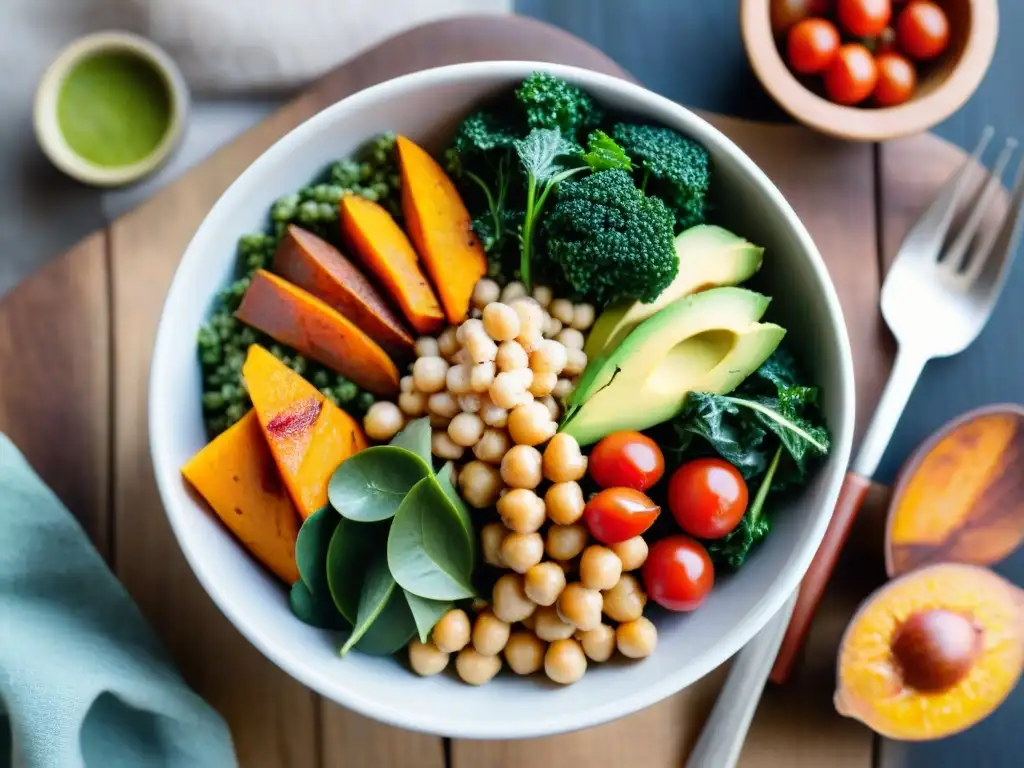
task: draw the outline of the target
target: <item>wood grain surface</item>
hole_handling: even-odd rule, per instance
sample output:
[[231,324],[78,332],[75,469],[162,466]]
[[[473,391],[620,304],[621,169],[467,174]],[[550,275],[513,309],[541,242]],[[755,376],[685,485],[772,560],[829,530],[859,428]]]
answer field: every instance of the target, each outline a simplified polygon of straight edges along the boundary
[[[103,232],[95,234],[16,290],[0,306],[0,423],[80,520],[169,648],[189,683],[229,720],[242,766],[320,767],[511,768],[522,764],[667,767],[681,765],[715,697],[724,669],[655,707],[599,728],[530,742],[444,741],[378,724],[321,699],[282,673],[250,646],[215,608],[192,575],[172,535],[154,486],[147,441],[146,410],[149,361],[158,315],[174,269],[197,225],[227,185],[278,136],[345,95],[395,75],[439,64],[482,59],[531,59],[570,63],[624,76],[607,56],[561,31],[527,19],[484,17],[444,21],[411,31],[355,59]],[[892,346],[879,318],[877,303],[883,258],[934,190],[933,176],[941,181],[963,154],[929,135],[902,141],[898,152],[877,156],[871,147],[845,145],[799,128],[708,116],[763,167],[796,209],[823,253],[842,300],[855,353],[860,427],[873,406],[891,361]],[[834,714],[831,701],[837,638],[860,599],[882,579],[880,514],[885,491],[874,487],[872,513],[862,517],[812,629],[801,667],[788,686],[767,690],[741,761],[741,766],[869,768],[874,740],[867,730]],[[905,173],[907,156],[930,168],[928,177]],[[881,208],[875,191],[881,189],[887,204]]]

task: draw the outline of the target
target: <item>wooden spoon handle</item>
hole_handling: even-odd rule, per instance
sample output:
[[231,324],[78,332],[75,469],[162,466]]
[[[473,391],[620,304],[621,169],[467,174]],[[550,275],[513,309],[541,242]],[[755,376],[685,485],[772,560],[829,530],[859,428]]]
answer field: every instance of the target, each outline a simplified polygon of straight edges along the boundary
[[846,476],[835,508],[824,537],[802,581],[791,619],[769,678],[773,683],[784,683],[791,674],[825,588],[852,527],[853,522],[864,500],[870,485],[870,479],[849,471]]

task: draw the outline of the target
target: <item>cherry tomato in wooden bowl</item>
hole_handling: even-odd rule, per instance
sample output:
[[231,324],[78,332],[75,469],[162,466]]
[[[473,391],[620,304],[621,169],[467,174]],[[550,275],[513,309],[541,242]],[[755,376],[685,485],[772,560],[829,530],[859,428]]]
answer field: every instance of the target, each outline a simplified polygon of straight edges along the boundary
[[648,597],[664,608],[674,611],[693,611],[704,601],[714,585],[714,568],[707,551],[699,542],[685,535],[673,535],[660,540],[652,545],[642,570],[643,583]]
[[849,43],[840,47],[836,55],[824,73],[824,87],[829,98],[834,102],[844,105],[853,105],[861,102],[868,98],[874,90],[878,77],[878,69],[874,58],[865,46],[858,43]]
[[840,35],[834,24],[827,20],[818,18],[812,18],[801,21],[790,30],[787,41],[787,58],[791,68],[799,74],[816,74],[826,70],[840,47]]
[[881,33],[889,23],[892,17],[892,0],[837,0],[836,9],[836,15],[840,26],[849,36],[862,38],[873,37]]
[[878,71],[878,79],[872,95],[875,103],[881,106],[893,106],[904,103],[912,97],[916,88],[917,80],[916,70],[911,62],[903,56],[894,52],[888,52],[877,55],[876,60]]
[[920,61],[933,59],[942,53],[948,46],[950,31],[948,18],[941,7],[930,0],[912,0],[899,14],[896,23],[896,33],[899,49],[909,57]]
[[626,487],[644,491],[656,484],[664,474],[664,457],[660,448],[652,439],[639,432],[625,430],[611,434],[599,441],[591,452],[588,461],[588,471],[592,479],[603,488]]
[[660,507],[641,491],[625,487],[617,487],[600,491],[588,501],[584,508],[583,519],[593,537],[605,544],[615,544],[640,535],[647,531],[660,514]]
[[746,510],[748,502],[748,488],[740,472],[731,464],[719,458],[704,458],[690,461],[679,467],[671,477],[668,490],[669,508],[678,525],[687,533],[703,539],[716,539],[724,536],[736,528]]

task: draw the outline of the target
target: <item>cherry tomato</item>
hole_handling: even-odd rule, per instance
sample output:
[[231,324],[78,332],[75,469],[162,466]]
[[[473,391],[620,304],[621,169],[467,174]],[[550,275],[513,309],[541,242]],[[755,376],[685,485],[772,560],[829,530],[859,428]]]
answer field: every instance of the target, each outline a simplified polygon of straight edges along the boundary
[[835,103],[846,105],[856,104],[867,98],[873,91],[878,77],[877,65],[870,52],[862,44],[851,43],[841,46],[835,57],[824,73],[824,84],[827,95]]
[[893,106],[906,102],[913,94],[916,87],[916,70],[909,60],[897,53],[890,52],[879,55],[876,59],[878,70],[878,80],[873,93],[874,100],[880,107]]
[[625,430],[613,433],[599,441],[590,454],[588,461],[588,469],[591,477],[601,488],[626,487],[642,491],[646,490],[659,481],[664,472],[664,457],[658,445],[650,438],[638,432]]
[[772,0],[770,8],[772,29],[776,35],[783,35],[795,24],[807,18],[826,15],[829,11],[833,0]]
[[642,569],[642,576],[645,589],[649,597],[661,606],[671,611],[694,611],[704,600],[714,585],[714,568],[705,548],[697,541],[685,535],[673,535],[660,540],[652,545]]
[[660,514],[660,507],[642,492],[631,488],[619,487],[602,490],[591,498],[585,506],[583,515],[584,521],[593,536],[604,544],[614,544],[644,533],[654,522]]
[[929,0],[912,0],[898,16],[896,24],[897,41],[901,51],[912,59],[921,60],[933,59],[944,51],[949,41],[949,23],[946,15],[940,6]]
[[704,458],[690,461],[679,467],[671,477],[668,490],[669,508],[678,525],[687,533],[703,539],[716,539],[726,535],[738,525],[746,510],[748,502],[748,489],[740,472],[730,463],[718,458]]
[[802,20],[790,29],[787,42],[787,56],[790,67],[797,73],[810,75],[822,72],[831,62],[840,46],[840,35],[835,26],[828,20],[816,18]]
[[890,22],[892,15],[892,5],[891,0],[837,0],[836,12],[839,24],[851,37],[872,37],[878,35]]

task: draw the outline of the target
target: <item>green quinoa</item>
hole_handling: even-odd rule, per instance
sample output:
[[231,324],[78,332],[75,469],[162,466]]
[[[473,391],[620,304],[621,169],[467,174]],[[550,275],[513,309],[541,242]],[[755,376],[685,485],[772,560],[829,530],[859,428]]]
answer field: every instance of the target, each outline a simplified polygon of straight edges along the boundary
[[380,203],[396,217],[400,217],[399,178],[394,150],[395,136],[386,132],[366,146],[353,158],[336,162],[308,186],[274,202],[265,231],[245,234],[237,242],[237,278],[216,297],[209,320],[198,332],[197,350],[202,370],[204,424],[211,439],[242,418],[251,406],[241,373],[248,347],[255,343],[260,344],[319,389],[326,397],[355,417],[360,419],[375,399],[346,378],[302,356],[236,319],[233,314],[238,307],[255,271],[270,268],[278,244],[288,225],[293,223],[311,231],[337,246],[341,246],[338,222],[338,203],[345,194],[357,194]]

